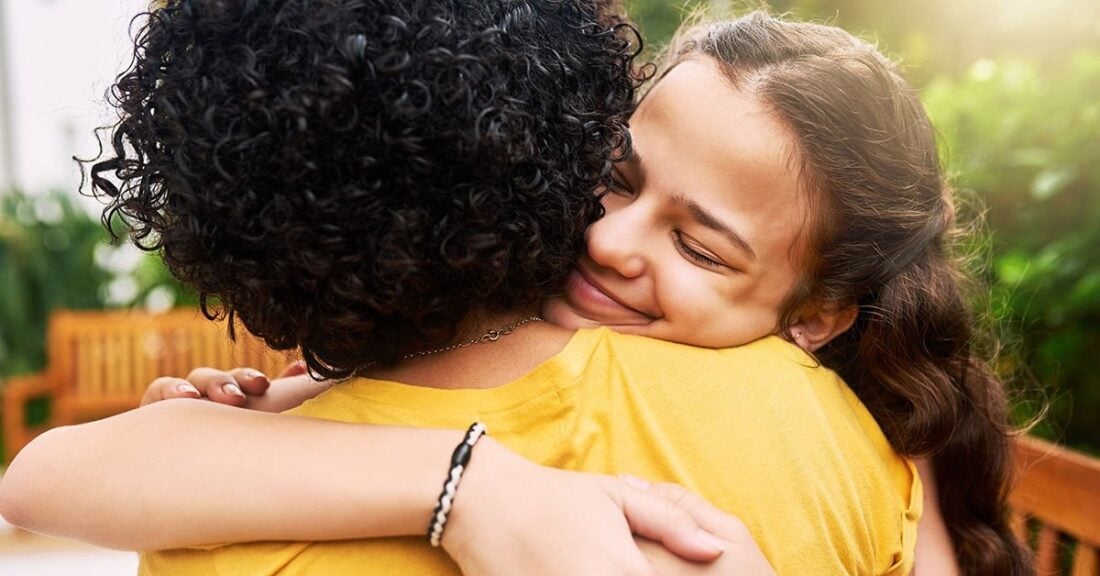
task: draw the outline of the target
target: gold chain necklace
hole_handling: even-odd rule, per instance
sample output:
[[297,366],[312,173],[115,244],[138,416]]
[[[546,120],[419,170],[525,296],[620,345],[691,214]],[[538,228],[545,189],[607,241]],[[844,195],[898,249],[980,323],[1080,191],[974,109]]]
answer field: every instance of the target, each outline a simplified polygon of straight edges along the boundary
[[454,350],[482,343],[494,342],[502,337],[512,333],[516,329],[532,322],[542,322],[545,320],[538,316],[533,316],[518,320],[500,328],[491,330],[479,337],[466,341],[430,350],[410,353],[402,356],[402,360],[412,358],[421,357]]

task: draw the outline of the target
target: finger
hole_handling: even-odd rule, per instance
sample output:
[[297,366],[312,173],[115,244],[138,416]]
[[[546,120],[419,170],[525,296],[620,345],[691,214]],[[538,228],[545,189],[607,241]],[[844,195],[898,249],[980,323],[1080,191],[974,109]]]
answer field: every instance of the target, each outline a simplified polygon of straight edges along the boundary
[[634,483],[627,480],[628,485],[624,486],[622,493],[623,512],[634,533],[662,544],[671,552],[685,559],[700,562],[711,562],[723,553],[725,546],[722,541],[702,528],[700,524],[684,509],[673,502],[649,492],[645,489],[629,485]]
[[704,498],[680,485],[669,483],[657,483],[646,488],[647,492],[654,494],[680,507],[693,517],[703,529],[719,538],[724,544],[727,551],[726,558],[736,559],[739,574],[754,574],[774,576],[775,572],[763,551],[754,539],[747,527],[740,519],[716,507]]
[[231,374],[227,372],[206,367],[195,368],[188,376],[187,380],[212,401],[223,404],[240,407],[246,404],[247,398],[240,386]]
[[199,390],[184,379],[169,377],[160,377],[153,381],[146,390],[142,397],[140,405],[144,406],[151,403],[163,400],[177,398],[201,398],[202,396]]
[[637,541],[637,547],[646,558],[654,573],[661,576],[670,575],[683,576],[720,574],[737,574],[743,576],[738,572],[727,571],[721,572],[712,569],[716,563],[707,563],[693,562],[680,557],[672,553],[662,544],[639,537]]
[[263,395],[269,388],[271,383],[265,374],[255,369],[246,367],[232,369],[229,372],[230,376],[234,379],[247,396]]
[[714,534],[719,535],[725,540],[730,542],[751,541],[751,536],[743,522],[738,518],[718,508],[702,497],[680,485],[672,483],[655,483],[646,487],[646,491],[676,505],[684,510],[704,529]]
[[276,378],[284,378],[307,374],[308,370],[304,361],[298,360],[287,365],[282,372]]

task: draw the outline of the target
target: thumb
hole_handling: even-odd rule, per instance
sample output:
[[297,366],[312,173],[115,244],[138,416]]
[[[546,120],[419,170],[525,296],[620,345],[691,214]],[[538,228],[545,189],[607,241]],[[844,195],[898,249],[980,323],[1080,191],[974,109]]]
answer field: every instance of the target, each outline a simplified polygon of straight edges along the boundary
[[671,552],[686,560],[701,562],[710,562],[721,556],[726,547],[723,541],[701,527],[687,510],[673,502],[647,492],[648,483],[641,479],[629,476],[622,476],[623,481],[629,485],[622,491],[622,504],[624,516],[635,534],[660,543]]

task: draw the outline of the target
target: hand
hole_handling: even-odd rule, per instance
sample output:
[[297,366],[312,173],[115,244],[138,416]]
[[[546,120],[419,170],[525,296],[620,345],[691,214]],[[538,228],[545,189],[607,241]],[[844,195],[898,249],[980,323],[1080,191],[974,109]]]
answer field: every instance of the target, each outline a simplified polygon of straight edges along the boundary
[[623,476],[628,483],[677,505],[691,515],[703,529],[723,541],[724,553],[716,561],[709,563],[689,562],[677,556],[660,544],[639,538],[638,545],[659,575],[701,575],[774,576],[775,572],[743,523],[735,517],[715,507],[698,495],[681,486],[667,483],[651,484],[640,479]]
[[467,576],[500,575],[659,575],[635,542],[631,530],[662,545],[673,557],[708,563],[723,554],[720,542],[703,531],[687,509],[664,496],[637,488],[616,477],[564,471],[537,465],[518,457],[489,438],[484,438],[464,475],[441,544]]
[[142,406],[158,401],[179,398],[206,399],[222,404],[251,409],[274,412],[286,410],[323,391],[325,387],[308,376],[304,363],[295,362],[288,365],[278,377],[272,381],[259,371],[249,368],[236,368],[228,372],[206,367],[196,368],[186,378],[162,377],[155,380],[147,389],[141,401]]

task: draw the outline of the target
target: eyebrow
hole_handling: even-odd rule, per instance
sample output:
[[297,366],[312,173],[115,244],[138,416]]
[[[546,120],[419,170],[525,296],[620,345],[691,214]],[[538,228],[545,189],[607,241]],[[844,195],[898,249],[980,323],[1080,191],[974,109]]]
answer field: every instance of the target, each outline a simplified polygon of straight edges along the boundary
[[[746,253],[754,262],[758,261],[756,254],[749,243],[731,227],[706,210],[699,204],[682,193],[672,196],[674,202],[685,207],[690,215],[698,224],[721,233],[734,245]],[[633,161],[641,174],[645,173],[643,160],[635,147],[632,147],[624,161],[626,162]]]
[[698,224],[721,233],[733,244],[745,252],[753,261],[757,261],[757,256],[748,242],[731,227],[706,210],[696,202],[681,193],[672,198],[675,202],[684,206],[690,215]]

